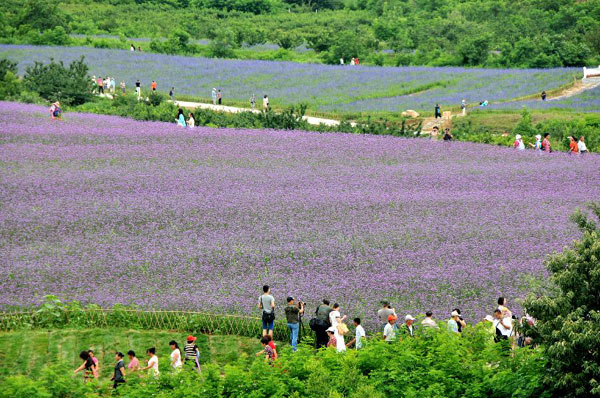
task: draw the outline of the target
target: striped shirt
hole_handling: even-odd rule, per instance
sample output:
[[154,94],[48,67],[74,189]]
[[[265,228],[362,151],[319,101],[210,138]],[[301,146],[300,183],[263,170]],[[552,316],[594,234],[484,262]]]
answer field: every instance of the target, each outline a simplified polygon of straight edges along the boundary
[[195,361],[197,357],[197,353],[198,349],[197,345],[193,343],[187,343],[189,344],[185,344],[184,348],[185,356],[185,360],[193,360]]

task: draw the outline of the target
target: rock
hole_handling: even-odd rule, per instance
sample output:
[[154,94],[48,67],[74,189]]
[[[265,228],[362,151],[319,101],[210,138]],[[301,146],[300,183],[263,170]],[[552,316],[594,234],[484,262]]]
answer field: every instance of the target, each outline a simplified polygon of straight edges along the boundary
[[420,116],[421,115],[417,112],[413,110],[407,110],[401,113],[403,114],[400,114],[404,117],[407,117],[416,118]]

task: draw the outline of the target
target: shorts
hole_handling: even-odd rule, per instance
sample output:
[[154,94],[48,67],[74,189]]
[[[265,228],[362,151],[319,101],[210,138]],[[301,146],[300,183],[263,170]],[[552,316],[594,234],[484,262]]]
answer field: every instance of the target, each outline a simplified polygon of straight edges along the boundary
[[274,330],[274,321],[272,321],[268,323],[266,321],[262,320],[262,329],[265,330],[269,331],[270,330]]

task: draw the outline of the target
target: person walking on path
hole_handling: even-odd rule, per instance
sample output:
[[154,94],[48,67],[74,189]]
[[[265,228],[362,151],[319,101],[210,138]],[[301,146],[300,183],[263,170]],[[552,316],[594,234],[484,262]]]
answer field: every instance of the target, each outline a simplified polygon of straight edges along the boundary
[[154,347],[150,347],[146,352],[149,357],[149,358],[147,366],[141,369],[142,371],[147,370],[149,370],[149,373],[155,377],[158,377],[160,373],[159,368],[159,363],[158,358],[156,355],[156,351]]
[[75,369],[74,373],[77,373],[83,370],[83,374],[84,382],[86,382],[94,378],[97,378],[97,374],[96,369],[98,368],[90,356],[88,351],[81,351],[79,356],[83,363],[76,369]]
[[424,319],[421,322],[421,326],[425,328],[432,328],[439,329],[439,327],[435,321],[433,320],[432,315],[433,315],[431,311],[427,311],[425,315],[426,315]]
[[383,307],[383,308],[379,309],[377,313],[378,316],[381,322],[382,328],[385,328],[385,325],[387,325],[389,315],[393,315],[396,316],[395,308],[391,308],[390,303],[387,301],[382,301],[381,303]]
[[113,377],[111,379],[113,382],[113,389],[117,389],[118,385],[125,382],[124,375],[125,377],[125,369],[123,359],[124,355],[120,351],[115,354],[116,363],[114,369]]
[[588,152],[585,142],[585,139],[583,135],[582,136],[581,135],[577,144],[578,148],[580,154],[584,154]]
[[461,106],[462,114],[464,117],[466,114],[467,105],[465,100],[464,98],[461,102]]
[[263,98],[263,107],[265,111],[269,109],[269,99],[267,95],[265,94]]
[[186,340],[187,342],[184,347],[185,361],[186,365],[195,367],[199,373],[200,369],[199,358],[200,355],[198,346],[195,343],[196,337],[192,335],[189,335]]
[[177,125],[180,127],[186,127],[186,123],[183,111],[181,108],[179,108],[177,118],[176,117]]
[[394,315],[390,314],[388,317],[388,322],[384,328],[383,335],[383,340],[389,343],[395,341],[396,337],[396,330],[395,323],[397,319],[398,318]]
[[285,309],[285,313],[287,322],[288,329],[290,330],[290,342],[293,351],[297,351],[297,345],[299,329],[299,319],[300,315],[304,313],[304,307],[302,301],[296,305],[294,298],[290,296],[291,297],[287,297],[287,305]]
[[357,350],[361,349],[364,345],[364,341],[366,338],[366,334],[364,329],[361,324],[361,319],[359,318],[354,318],[353,323],[355,327],[355,337],[346,344],[346,347],[351,347],[353,344]]
[[340,311],[340,307],[338,303],[334,303],[333,307],[333,311],[331,311],[329,315],[331,327],[335,328],[335,332],[334,332],[337,344],[338,351],[345,351],[346,349],[344,341],[344,336],[340,332],[338,326],[345,320],[347,316],[345,314],[342,318]]
[[217,94],[217,101],[218,105],[222,105],[222,94],[221,89],[218,89]]
[[128,354],[129,359],[128,370],[131,372],[137,372],[140,368],[139,361],[134,351],[133,350],[129,350],[127,354]]
[[262,335],[263,337],[267,335],[273,336],[273,332],[275,316],[275,301],[273,296],[271,295],[271,291],[269,285],[263,285],[263,294],[259,298],[258,308],[262,311]]
[[169,342],[169,345],[172,351],[170,355],[171,362],[171,366],[172,366],[174,370],[180,370],[183,364],[182,360],[181,351],[176,341],[173,340]]
[[157,84],[153,79],[151,83],[151,88],[152,92],[155,92],[157,88]]
[[542,91],[541,96],[542,101],[546,101],[547,95],[545,91]]
[[172,102],[174,103],[175,102],[174,93],[174,87],[172,87],[169,92],[169,97],[170,97]]
[[553,152],[552,151],[551,146],[549,139],[550,135],[549,133],[545,133],[544,136],[544,138],[542,142],[542,151],[549,153]]
[[328,341],[328,336],[326,331],[331,325],[329,321],[329,315],[333,310],[330,306],[330,301],[326,299],[323,299],[321,304],[316,308],[315,315],[318,324],[314,327],[316,338],[316,349],[327,345]]
[[211,96],[213,104],[214,105],[216,105],[217,101],[217,92],[216,88],[213,88],[211,92]]
[[136,88],[136,94],[137,92],[138,101],[141,97],[141,83],[139,79],[137,79],[135,84]]
[[441,110],[439,104],[436,104],[434,110],[434,115],[435,119],[440,118],[442,117]]
[[518,134],[515,137],[515,141],[513,145],[514,148],[518,150],[525,150],[525,146],[521,136],[522,135]]
[[250,101],[251,109],[254,110],[256,105],[256,97],[254,93],[253,93],[250,98]]

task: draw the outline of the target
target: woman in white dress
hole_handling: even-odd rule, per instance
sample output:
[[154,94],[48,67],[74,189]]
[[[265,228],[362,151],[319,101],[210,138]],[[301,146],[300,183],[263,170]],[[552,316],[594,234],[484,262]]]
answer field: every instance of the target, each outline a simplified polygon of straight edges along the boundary
[[182,367],[183,363],[182,361],[181,352],[178,345],[175,341],[170,341],[169,343],[170,347],[172,350],[170,357],[171,361],[171,365],[173,369],[178,370]]
[[344,336],[339,334],[338,329],[338,324],[344,321],[347,316],[341,317],[339,304],[335,303],[333,306],[333,311],[331,311],[329,315],[330,319],[331,326],[335,329],[334,334],[336,341],[336,347],[338,352],[345,351],[346,349],[344,340]]

